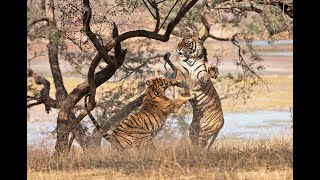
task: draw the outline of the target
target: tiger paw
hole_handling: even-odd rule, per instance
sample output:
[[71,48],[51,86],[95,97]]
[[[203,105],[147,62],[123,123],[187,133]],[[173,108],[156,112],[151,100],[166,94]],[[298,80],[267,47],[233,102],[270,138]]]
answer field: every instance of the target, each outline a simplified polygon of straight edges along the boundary
[[210,65],[208,68],[208,74],[210,74],[211,78],[217,79],[218,75],[219,75],[219,71],[217,67],[213,65]]
[[170,79],[170,85],[173,86],[178,86],[176,85],[180,83],[178,81],[174,79]]

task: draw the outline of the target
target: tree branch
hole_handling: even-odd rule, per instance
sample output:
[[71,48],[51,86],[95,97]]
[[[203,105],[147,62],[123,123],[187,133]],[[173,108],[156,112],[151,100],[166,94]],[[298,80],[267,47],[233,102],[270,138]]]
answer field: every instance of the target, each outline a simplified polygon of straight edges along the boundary
[[32,26],[40,22],[44,21],[49,22],[49,19],[45,17],[43,17],[38,19],[37,19],[33,21],[28,25],[27,30],[27,34],[29,32]]
[[[114,64],[112,60],[105,49],[100,43],[95,34],[91,31],[90,27],[91,13],[91,8],[89,2],[89,0],[83,0],[83,3],[85,11],[83,17],[83,30],[86,34],[97,50],[99,54],[109,66],[114,66]],[[90,65],[88,73],[88,82],[91,96],[89,98],[89,105],[86,109],[86,111],[91,112],[89,111],[93,110],[96,105],[95,101],[96,89],[94,81],[94,74],[95,70],[99,63],[101,59],[96,59],[96,57]],[[85,117],[85,114],[81,113],[84,114],[81,116]]]
[[293,19],[293,1],[289,1],[285,0],[286,1],[280,0],[271,0],[267,1],[263,0],[255,0],[254,2],[258,3],[256,4],[265,5],[270,5],[274,6],[278,8],[282,11],[292,19]]
[[27,108],[30,108],[34,106],[42,104],[42,102],[38,101],[33,103],[27,104]]
[[206,38],[210,38],[220,41],[232,41],[232,38],[222,38],[214,36],[210,34],[210,29],[211,27],[208,22],[205,16],[205,14],[201,14],[200,17],[201,21],[205,28],[205,33],[201,39],[202,44],[208,39]]
[[167,0],[162,0],[158,2],[156,2],[154,3],[159,4]]
[[[243,71],[243,74],[246,75],[246,72],[249,71],[251,77],[254,76],[258,78],[259,80],[265,84],[269,92],[269,89],[267,83],[258,75],[257,75],[255,71],[250,68],[244,59],[241,52],[242,50],[241,46],[239,45],[237,40],[235,38],[239,33],[234,34],[232,37],[233,38],[222,38],[214,36],[210,34],[210,29],[211,27],[208,22],[206,18],[204,13],[203,12],[200,16],[202,24],[203,24],[205,28],[205,32],[201,40],[202,45],[207,39],[207,38],[211,38],[220,41],[229,41],[238,48],[238,53],[239,61]],[[231,95],[227,95],[223,97],[222,96],[221,100],[224,99],[231,97]],[[239,91],[240,91],[245,88],[245,83],[243,86]],[[206,59],[207,58],[206,53],[204,57]],[[206,52],[206,50],[204,47],[205,51]],[[238,92],[237,94],[239,94]]]
[[161,25],[159,29],[161,29],[164,24],[166,21],[168,17],[177,3],[178,3],[179,0],[176,0],[175,4],[174,4],[168,13]]
[[[285,0],[249,0],[251,5],[251,7],[250,8],[246,7],[244,8],[240,8],[246,11],[254,11],[260,14],[264,12],[263,11],[252,4],[253,2],[260,5],[266,5],[273,6],[278,8],[282,11],[289,17],[292,19],[293,19],[293,1]],[[218,2],[214,2],[213,8],[217,6],[218,4],[224,6],[225,4],[223,3],[227,3],[231,1],[229,0],[221,0]],[[237,3],[244,1],[245,0],[236,0]],[[223,8],[226,9],[232,9],[230,8]]]
[[170,59],[171,53],[167,52],[163,57],[163,59],[164,59],[166,63],[168,63],[171,68],[174,72],[173,77],[176,77],[177,69],[175,65],[174,65]]
[[232,40],[231,42],[236,46],[238,47],[238,54],[240,63],[242,63],[242,67],[244,71],[244,74],[246,74],[246,70],[249,70],[249,72],[259,79],[262,82],[266,85],[268,91],[269,91],[268,84],[258,75],[257,75],[255,71],[250,68],[244,59],[241,53],[242,48],[241,47],[238,43],[238,42],[239,41],[235,40],[235,37],[240,33],[237,33],[233,35]]
[[158,33],[161,28],[161,26],[159,29],[160,21],[160,16],[158,7],[156,3],[154,3],[153,8],[155,9],[156,13],[156,24],[154,32]]
[[145,5],[150,13],[153,17],[155,20],[156,18],[156,17],[152,12],[145,1],[146,0],[142,0]]
[[45,107],[46,112],[49,113],[51,110],[51,108],[59,108],[60,105],[57,100],[53,100],[50,96],[49,94],[50,90],[50,82],[45,78],[39,75],[38,75],[31,70],[29,70],[28,75],[34,78],[35,82],[39,85],[43,85],[43,89],[40,92],[40,97],[38,98],[37,99],[38,102],[32,103],[27,105],[27,108],[43,103]]

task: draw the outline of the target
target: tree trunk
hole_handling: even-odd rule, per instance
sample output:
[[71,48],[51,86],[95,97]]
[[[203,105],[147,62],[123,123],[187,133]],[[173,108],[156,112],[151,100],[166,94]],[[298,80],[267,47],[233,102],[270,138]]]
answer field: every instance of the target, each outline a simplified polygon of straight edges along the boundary
[[[58,106],[59,107],[60,107],[62,103],[66,98],[68,95],[63,82],[63,79],[59,65],[58,56],[59,47],[59,43],[61,36],[58,30],[57,29],[56,22],[54,14],[54,1],[52,0],[48,0],[45,4],[46,6],[45,11],[46,9],[46,14],[49,20],[48,22],[48,26],[50,27],[51,32],[49,36],[49,44],[47,45],[48,51],[49,62],[56,91],[55,95]],[[80,144],[81,148],[85,151],[86,150],[88,145],[87,145],[89,137],[85,134],[86,130],[80,125],[75,129],[75,137],[76,141]],[[75,119],[75,115],[74,113],[70,113],[70,117],[71,119]],[[57,130],[62,129],[64,129],[60,127],[57,127]],[[44,1],[41,1],[42,5],[44,4]],[[62,136],[65,138],[67,137]]]
[[[60,111],[57,120],[57,139],[55,149],[54,156],[67,155],[68,153],[68,138],[69,134],[67,131],[73,126],[68,123],[70,123],[69,118],[70,113],[73,109],[76,103],[84,96],[88,93],[90,92],[88,83],[87,81],[79,85],[69,94],[65,100],[61,105]],[[118,63],[116,68],[112,68],[108,67],[96,73],[95,74],[94,78],[95,86],[98,87],[103,83],[112,77],[112,76],[118,68],[122,65],[125,54],[125,52],[124,51],[123,58]],[[99,55],[95,58],[100,58]],[[74,124],[74,121],[70,122]],[[75,125],[79,126],[79,123]]]
[[48,49],[48,53],[50,66],[53,78],[54,83],[55,85],[56,93],[55,95],[59,105],[67,96],[67,92],[63,83],[63,79],[61,73],[58,60],[58,49],[60,36],[58,32],[54,29],[53,31],[55,31],[52,35],[49,40]]

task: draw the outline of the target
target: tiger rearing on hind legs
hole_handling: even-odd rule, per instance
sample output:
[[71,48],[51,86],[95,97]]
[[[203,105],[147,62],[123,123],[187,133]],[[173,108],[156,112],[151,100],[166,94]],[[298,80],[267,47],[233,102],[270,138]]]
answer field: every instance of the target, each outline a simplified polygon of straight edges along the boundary
[[[207,146],[208,151],[210,148],[224,124],[224,118],[220,99],[212,83],[211,78],[217,78],[218,72],[218,68],[211,66],[208,69],[204,57],[204,49],[200,42],[200,39],[196,37],[187,37],[189,38],[184,38],[179,42],[176,50],[179,55],[180,62],[178,67],[176,80],[180,83],[176,86],[185,88],[186,95],[190,89],[195,93],[195,98],[191,99],[190,103],[193,109],[193,117],[190,129],[189,136],[192,144],[204,150]],[[210,138],[212,138],[210,143],[208,144]]]

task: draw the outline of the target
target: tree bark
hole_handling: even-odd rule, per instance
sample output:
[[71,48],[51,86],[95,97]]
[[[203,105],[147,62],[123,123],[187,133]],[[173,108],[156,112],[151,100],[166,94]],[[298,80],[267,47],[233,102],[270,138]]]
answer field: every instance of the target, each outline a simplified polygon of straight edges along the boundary
[[[67,149],[68,145],[68,138],[70,130],[77,127],[78,123],[75,119],[70,124],[68,120],[69,118],[69,114],[72,110],[77,102],[84,96],[88,93],[89,93],[89,86],[88,81],[85,81],[85,82],[79,85],[70,93],[62,104],[58,115],[57,122],[57,139],[56,143],[54,156],[59,155],[61,155],[65,153],[68,153]],[[108,67],[96,73],[95,72],[94,79],[95,87],[98,87],[103,83],[112,77],[116,70],[122,65],[126,51],[124,51],[122,57],[123,55],[123,59],[119,60],[115,68],[111,67],[108,66]],[[98,54],[95,58],[101,58]],[[84,110],[79,116],[82,114],[86,113]],[[83,115],[84,116],[87,114]]]

